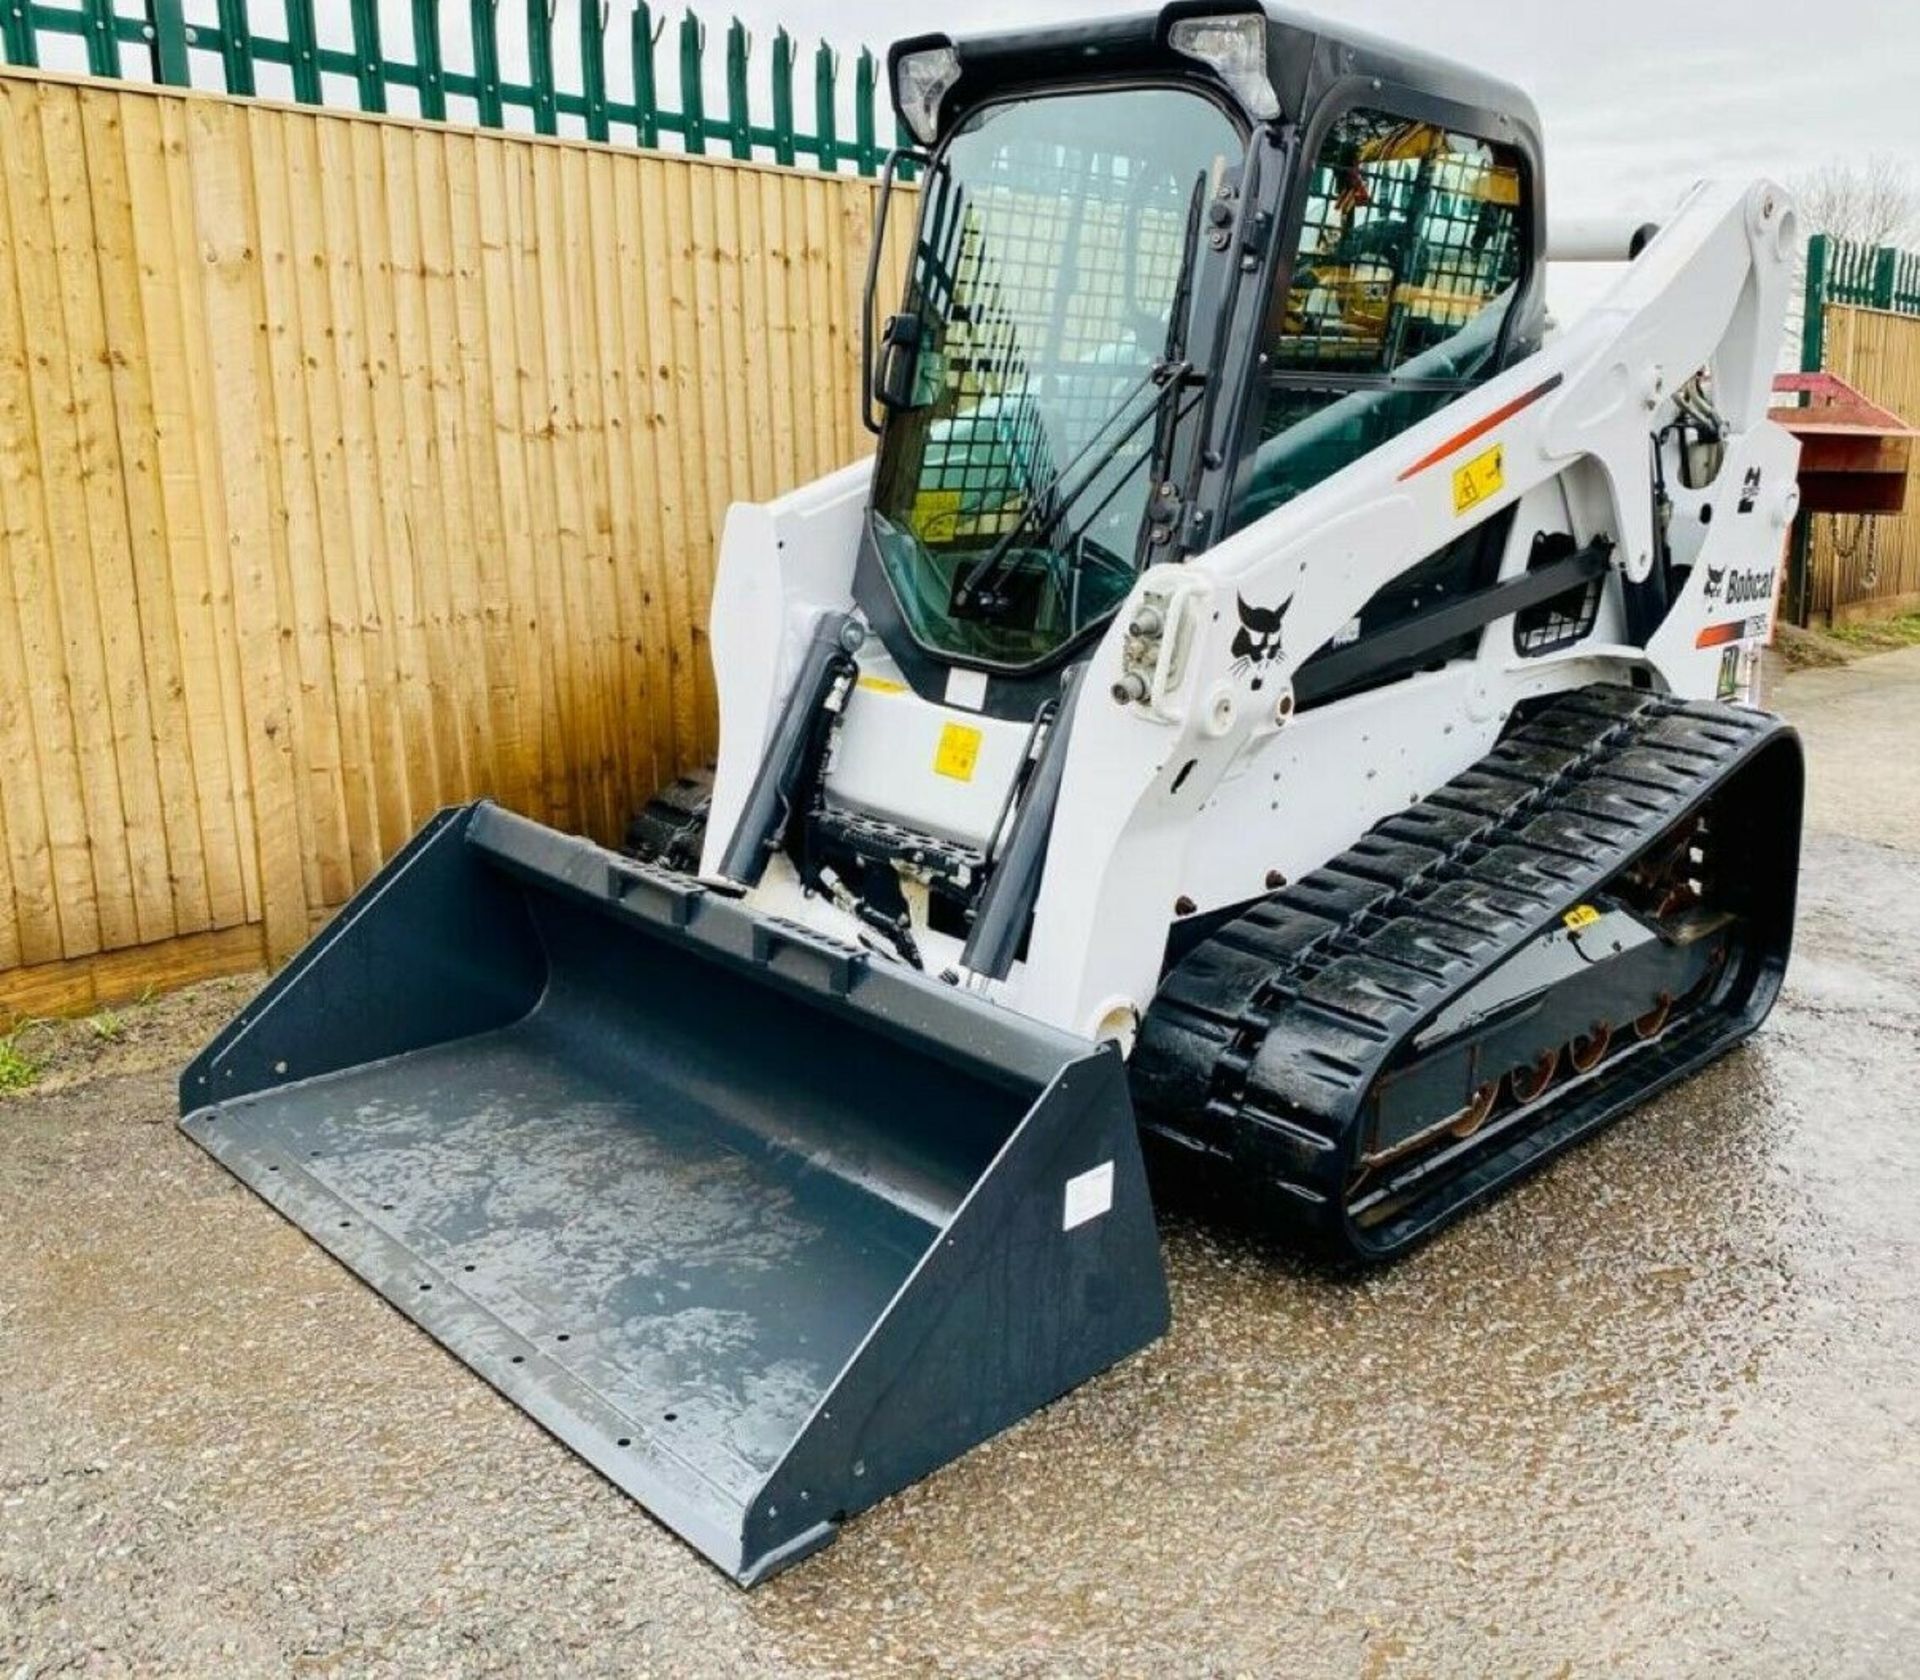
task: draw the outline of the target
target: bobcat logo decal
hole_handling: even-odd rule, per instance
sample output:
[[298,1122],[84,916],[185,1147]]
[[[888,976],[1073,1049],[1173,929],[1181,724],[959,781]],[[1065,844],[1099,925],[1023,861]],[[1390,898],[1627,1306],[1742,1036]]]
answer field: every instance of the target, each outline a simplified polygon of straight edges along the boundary
[[1234,657],[1232,667],[1235,674],[1251,672],[1251,690],[1257,692],[1263,687],[1268,670],[1283,654],[1283,621],[1292,601],[1292,596],[1272,607],[1264,608],[1249,604],[1242,595],[1237,600],[1240,628],[1236,631],[1230,650]]
[[1706,602],[1713,602],[1719,598],[1725,583],[1727,568],[1724,564],[1719,568],[1707,567],[1706,578],[1703,594]]

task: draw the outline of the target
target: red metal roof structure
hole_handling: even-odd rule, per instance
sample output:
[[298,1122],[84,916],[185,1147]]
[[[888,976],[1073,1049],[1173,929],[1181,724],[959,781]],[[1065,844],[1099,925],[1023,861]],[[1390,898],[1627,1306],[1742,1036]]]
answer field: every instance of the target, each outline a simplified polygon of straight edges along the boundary
[[1913,442],[1920,432],[1890,411],[1875,404],[1832,372],[1780,374],[1774,380],[1774,392],[1790,400],[1771,409],[1769,417],[1797,436],[1803,448],[1799,470],[1802,512],[1897,514],[1904,509]]

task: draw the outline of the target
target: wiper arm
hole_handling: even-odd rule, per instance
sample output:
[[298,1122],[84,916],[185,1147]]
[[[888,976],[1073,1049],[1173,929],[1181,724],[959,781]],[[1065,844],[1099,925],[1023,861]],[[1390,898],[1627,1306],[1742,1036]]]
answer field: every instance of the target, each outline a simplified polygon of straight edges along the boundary
[[[986,586],[997,582],[1014,547],[1032,523],[1036,512],[1044,505],[1048,511],[1032,531],[1033,541],[1045,541],[1064,517],[1145,424],[1159,414],[1171,394],[1183,389],[1193,373],[1190,362],[1157,360],[1090,438],[1028,501],[1015,523],[965,574],[951,595],[954,611],[969,610],[984,614],[995,610],[996,598]],[[1151,389],[1152,398],[1102,450],[1102,440],[1138,399]],[[1060,495],[1057,487],[1092,457],[1099,448],[1099,458],[1072,489]]]
[[1197,175],[1189,198],[1180,265],[1176,275],[1167,335],[1163,352],[1164,359],[1171,360],[1185,356],[1195,265],[1200,242],[1199,237],[1207,175],[1202,171]]
[[[1012,550],[1041,505],[1050,505],[1046,518],[1033,535],[1043,541],[1145,423],[1161,414],[1171,393],[1179,391],[1193,378],[1194,369],[1184,354],[1207,176],[1198,172],[1188,201],[1179,268],[1175,277],[1166,340],[1161,357],[1072,458],[1029,498],[1018,519],[991,550],[970,568],[951,595],[954,610],[984,613],[996,610],[999,603],[984,588],[990,582],[996,584]],[[1150,386],[1158,386],[1152,400],[1105,451],[1091,471],[1065,496],[1049,500],[1062,482],[1090,457],[1105,433]]]

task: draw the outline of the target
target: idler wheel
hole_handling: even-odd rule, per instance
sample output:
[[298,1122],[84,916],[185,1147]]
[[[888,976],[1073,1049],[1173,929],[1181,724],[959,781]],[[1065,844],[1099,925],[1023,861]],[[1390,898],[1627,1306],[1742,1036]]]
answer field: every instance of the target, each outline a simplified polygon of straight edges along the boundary
[[1512,1070],[1507,1077],[1510,1090],[1517,1104],[1525,1105],[1537,1099],[1549,1085],[1557,1068],[1559,1053],[1557,1049],[1548,1049],[1529,1068]]
[[1482,1127],[1492,1112],[1499,1090],[1499,1081],[1494,1080],[1483,1084],[1476,1089],[1468,1106],[1447,1128],[1453,1137],[1463,1139],[1470,1137]]
[[1633,1021],[1633,1030],[1637,1038],[1644,1040],[1656,1037],[1665,1027],[1670,1017],[1674,1000],[1671,992],[1661,991],[1654,1007]]
[[1589,1033],[1575,1037],[1567,1047],[1568,1059],[1576,1072],[1584,1074],[1592,1070],[1606,1054],[1611,1042],[1612,1028],[1608,1023],[1596,1023]]

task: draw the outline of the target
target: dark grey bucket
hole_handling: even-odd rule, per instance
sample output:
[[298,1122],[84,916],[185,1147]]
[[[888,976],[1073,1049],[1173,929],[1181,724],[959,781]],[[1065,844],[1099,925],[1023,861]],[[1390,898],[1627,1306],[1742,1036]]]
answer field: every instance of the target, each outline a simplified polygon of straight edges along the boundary
[[182,1127],[229,1169],[721,1568],[749,1585],[830,1540],[842,1518],[916,1479],[1163,1333],[1169,1306],[1120,1058],[801,928],[765,919],[687,879],[623,859],[481,803],[440,814],[182,1075]]

